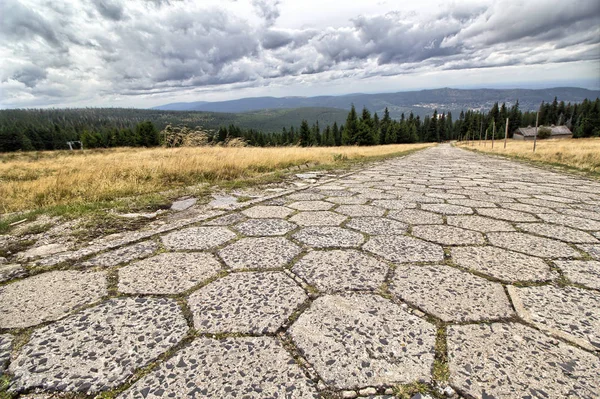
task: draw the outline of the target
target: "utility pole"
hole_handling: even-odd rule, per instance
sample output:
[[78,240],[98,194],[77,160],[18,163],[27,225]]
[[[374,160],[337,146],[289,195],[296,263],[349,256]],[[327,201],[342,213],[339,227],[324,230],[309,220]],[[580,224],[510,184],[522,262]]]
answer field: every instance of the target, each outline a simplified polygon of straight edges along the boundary
[[509,125],[509,118],[507,118],[506,121],[505,137],[504,144],[504,149],[506,149],[508,133]]
[[486,147],[487,143],[487,138],[488,128],[486,128],[485,135],[484,143],[484,147]]
[[492,144],[492,150],[494,147],[494,139],[496,132],[495,120],[494,122],[493,120],[493,127]]
[[536,115],[536,123],[534,139],[533,152],[535,153],[536,148],[536,144],[538,131],[539,113],[539,110]]

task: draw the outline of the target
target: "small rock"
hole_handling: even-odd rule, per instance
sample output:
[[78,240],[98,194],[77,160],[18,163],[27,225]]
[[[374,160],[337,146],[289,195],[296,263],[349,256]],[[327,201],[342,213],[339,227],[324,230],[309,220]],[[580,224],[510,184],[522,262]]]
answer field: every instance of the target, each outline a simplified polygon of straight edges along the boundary
[[322,381],[320,380],[317,384],[317,389],[321,391],[326,389],[327,388],[326,384]]
[[413,399],[432,399],[431,396],[425,394],[417,393],[410,398]]
[[417,309],[416,308],[413,312],[413,314],[419,317],[425,317],[426,315],[425,313]]
[[452,397],[455,393],[454,389],[451,386],[447,386],[441,389],[441,393],[445,395],[447,397]]
[[0,257],[0,265],[7,263],[7,259],[4,257]]
[[376,389],[372,387],[368,387],[360,390],[359,393],[362,396],[374,395],[378,392],[377,391]]
[[189,199],[179,200],[174,202],[171,206],[171,210],[178,211],[182,211],[187,209],[196,204],[197,200],[196,198],[187,198]]
[[354,391],[351,390],[347,391],[343,391],[342,394],[342,398],[346,399],[350,399],[355,398],[357,397],[357,393]]
[[392,388],[388,388],[383,392],[387,395],[392,395],[394,394],[394,390]]

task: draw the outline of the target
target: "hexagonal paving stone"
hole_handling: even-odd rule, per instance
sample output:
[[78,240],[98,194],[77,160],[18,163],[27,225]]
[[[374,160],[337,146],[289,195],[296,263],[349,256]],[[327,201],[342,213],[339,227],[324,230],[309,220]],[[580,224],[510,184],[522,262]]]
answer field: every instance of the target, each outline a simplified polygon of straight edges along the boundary
[[414,203],[398,200],[374,200],[371,205],[387,209],[394,210],[412,209],[416,208],[416,203]]
[[108,267],[115,266],[122,263],[126,263],[136,259],[141,259],[150,256],[159,248],[157,243],[153,241],[147,241],[124,247],[101,254],[81,263],[81,266],[86,267]]
[[424,224],[443,224],[443,219],[441,215],[429,212],[419,210],[415,209],[406,209],[401,211],[390,211],[387,217],[409,224],[413,225]]
[[600,368],[600,360],[592,354],[553,339],[529,327],[514,323],[486,324],[450,326],[447,333],[450,376],[450,383],[464,393],[476,398],[567,398],[572,397],[591,399],[600,397],[600,389],[597,382]]
[[558,214],[540,214],[539,217],[546,222],[564,225],[570,227],[583,230],[600,230],[600,221],[573,216]]
[[421,207],[422,210],[429,211],[446,215],[468,215],[473,214],[473,210],[471,208],[457,205],[447,204],[422,204]]
[[335,247],[346,248],[358,247],[364,242],[364,238],[362,234],[346,229],[339,227],[326,227],[306,227],[301,229],[293,235],[293,238],[308,246],[316,248],[331,248]]
[[421,380],[429,380],[434,357],[434,348],[436,332],[435,326],[405,311],[399,306],[379,296],[354,294],[346,296],[328,295],[316,299],[291,327],[289,333],[296,345],[319,374],[326,384],[338,389],[354,389],[358,387],[403,384]]
[[107,294],[106,287],[106,277],[103,272],[53,271],[34,276],[0,287],[0,328],[22,328],[32,326],[47,321],[55,320],[77,308],[97,301]]
[[498,279],[509,282],[526,281],[547,281],[558,276],[551,271],[550,267],[541,258],[526,255],[516,252],[490,246],[484,247],[460,247],[452,248],[452,258],[456,264],[465,268],[479,272]]
[[469,216],[447,216],[447,224],[454,226],[486,233],[486,232],[503,231],[515,231],[514,227],[508,222],[476,215]]
[[285,218],[295,211],[291,209],[283,206],[269,206],[259,205],[243,210],[242,213],[246,216],[252,218]]
[[9,370],[17,377],[16,382],[18,389],[41,388],[47,390],[72,391],[90,393],[115,387],[126,381],[138,369],[146,365],[179,342],[189,330],[179,306],[174,299],[160,298],[119,298],[110,300],[34,331],[29,341],[22,349],[17,359],[10,364]]
[[374,258],[355,250],[332,250],[330,251],[313,251],[309,253],[293,266],[292,271],[311,285],[315,286],[318,290],[326,292],[337,292],[345,290],[376,290],[384,281],[388,270],[388,266]]
[[451,267],[442,265],[424,266],[411,265],[396,268],[390,289],[392,294],[447,322],[456,321],[460,322],[496,319],[510,317],[514,315],[510,304],[501,284],[495,283]]
[[584,251],[588,254],[593,258],[597,260],[600,260],[600,244],[595,245],[591,245],[587,244],[585,245],[577,245],[578,248]]
[[587,233],[582,231],[559,225],[554,225],[546,223],[521,223],[516,226],[527,232],[532,233],[550,238],[553,238],[562,241],[573,243],[599,243],[598,239]]
[[380,208],[367,205],[340,205],[334,210],[337,212],[349,216],[353,217],[368,216],[384,216],[385,210]]
[[496,232],[487,234],[489,241],[492,245],[539,257],[548,258],[568,258],[570,257],[577,258],[582,257],[578,252],[562,242],[545,238],[538,237],[523,233],[515,232]]
[[506,209],[496,208],[478,208],[477,211],[480,215],[503,220],[515,222],[534,222],[539,220],[533,215],[528,213]]
[[319,396],[314,385],[305,375],[303,371],[275,338],[263,337],[228,338],[220,340],[200,337],[152,372],[140,380],[118,397],[119,399],[158,398],[208,398],[215,399],[236,397],[249,399],[280,398],[317,399]]
[[299,210],[304,211],[323,211],[331,209],[335,205],[329,202],[319,201],[299,201],[287,205],[288,207]]
[[457,245],[480,244],[484,244],[485,242],[483,235],[478,232],[463,229],[456,227],[444,225],[438,226],[422,225],[413,227],[412,232],[413,235],[426,240],[435,242],[444,245]]
[[193,227],[173,232],[161,237],[162,242],[168,249],[177,250],[205,250],[217,247],[237,237],[232,231],[224,227]]
[[299,247],[287,239],[282,237],[263,237],[261,238],[244,238],[220,250],[219,254],[226,264],[233,269],[258,269],[279,268],[283,267],[302,251]]
[[357,218],[352,218],[346,225],[346,226],[363,232],[370,235],[399,235],[405,233],[408,227],[406,224],[390,219],[377,217],[361,217]]
[[294,201],[311,201],[322,200],[325,196],[321,194],[312,192],[298,192],[300,193],[295,193],[290,195],[284,198]]
[[554,261],[555,264],[562,270],[564,274],[570,281],[587,287],[600,290],[600,261],[587,261],[574,260],[570,261]]
[[7,364],[10,359],[10,356],[12,347],[12,343],[14,339],[14,336],[9,334],[2,334],[0,337],[0,376],[5,368]]
[[377,236],[371,238],[362,248],[366,250],[381,256],[387,260],[395,263],[418,262],[435,262],[442,261],[444,256],[443,250],[441,246],[407,236]]
[[285,234],[297,227],[294,224],[281,219],[251,219],[234,226],[242,234],[248,236],[278,236],[285,235]]
[[561,337],[576,343],[581,346],[593,350],[600,350],[600,295],[596,292],[584,289],[572,287],[547,286],[525,287],[521,288],[512,286],[507,287],[515,308],[520,317],[553,335]]
[[324,200],[337,204],[356,205],[366,204],[365,203],[369,201],[365,198],[358,197],[354,196],[346,196],[342,197],[329,197]]
[[348,218],[348,217],[338,214],[334,212],[326,211],[315,211],[313,212],[300,212],[291,217],[289,220],[301,226],[338,226]]
[[222,268],[220,264],[213,255],[204,253],[163,253],[154,257],[135,262],[118,270],[119,279],[118,290],[123,293],[140,294],[175,294],[183,292],[208,279],[217,275]]
[[243,221],[246,219],[245,216],[239,213],[232,213],[232,214],[221,216],[204,223],[204,225],[209,226],[229,226]]
[[251,273],[234,273],[207,285],[191,295],[188,301],[193,315],[195,328],[202,333],[237,333],[256,334],[275,333],[296,308],[308,298],[303,289],[283,272],[253,272]]

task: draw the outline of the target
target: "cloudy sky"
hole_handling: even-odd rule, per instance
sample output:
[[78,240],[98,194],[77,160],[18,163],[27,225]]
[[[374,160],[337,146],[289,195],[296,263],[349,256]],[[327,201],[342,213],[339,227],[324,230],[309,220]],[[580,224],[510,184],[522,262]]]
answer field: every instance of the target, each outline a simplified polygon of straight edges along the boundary
[[596,0],[479,0],[470,1],[258,0],[0,0],[0,107],[79,106],[118,106],[147,107],[177,101],[213,101],[252,96],[302,96],[364,92],[384,92],[443,87],[544,87],[569,84],[590,88],[600,88],[600,2]]

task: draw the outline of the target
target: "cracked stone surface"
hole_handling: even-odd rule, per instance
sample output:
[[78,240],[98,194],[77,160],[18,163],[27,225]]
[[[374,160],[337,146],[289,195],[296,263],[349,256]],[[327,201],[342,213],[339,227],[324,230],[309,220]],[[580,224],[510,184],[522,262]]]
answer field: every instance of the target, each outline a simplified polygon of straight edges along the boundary
[[34,276],[0,287],[0,328],[21,328],[33,326],[43,322],[55,320],[67,314],[77,308],[97,301],[107,294],[105,274],[101,272],[53,271]]
[[316,248],[339,247],[343,248],[358,247],[364,242],[364,238],[362,234],[346,229],[338,227],[306,227],[301,229],[292,236],[292,237],[306,245]]
[[301,259],[293,266],[292,271],[311,285],[324,292],[334,292],[346,290],[376,290],[383,283],[389,267],[384,263],[372,257],[355,250],[331,250],[329,251],[312,251]]
[[140,380],[118,398],[123,399],[154,398],[188,398],[197,397],[218,399],[235,397],[251,399],[272,398],[280,398],[317,399],[319,396],[314,385],[305,375],[302,370],[285,350],[273,337],[262,337],[230,338],[221,340],[201,337],[197,339],[166,362],[159,368]]
[[260,206],[255,206],[242,211],[245,216],[252,218],[285,218],[295,211],[294,210],[283,206],[272,206],[258,205]]
[[10,354],[12,347],[12,343],[14,339],[14,336],[7,334],[2,334],[0,337],[0,374],[5,369],[8,362],[10,358]]
[[361,217],[359,218],[352,218],[346,225],[346,226],[370,235],[398,235],[403,234],[407,231],[408,225],[391,219],[375,217]]
[[297,227],[294,224],[281,219],[250,219],[235,226],[235,229],[239,231],[242,234],[248,236],[278,236],[285,235],[285,234]]
[[424,266],[412,266],[398,267],[395,271],[390,290],[392,294],[447,322],[457,321],[455,322],[490,320],[509,317],[514,315],[510,304],[501,284],[492,282],[454,268],[442,265]]
[[538,237],[520,232],[508,232],[506,233],[498,232],[486,234],[492,245],[535,256],[546,258],[577,258],[581,257],[580,253],[561,241]]
[[587,287],[600,290],[600,261],[588,261],[575,260],[571,261],[555,261],[554,264],[560,268],[568,279],[573,282]]
[[389,385],[429,379],[434,358],[434,349],[436,329],[432,324],[406,312],[402,308],[379,296],[354,294],[349,296],[327,295],[316,299],[308,310],[304,312],[289,330],[291,338],[327,384],[338,389],[352,389],[373,386]]
[[157,243],[153,241],[147,241],[110,251],[96,256],[80,264],[84,267],[108,267],[115,266],[122,263],[126,263],[136,259],[140,259],[145,258],[153,254],[159,247]]
[[227,246],[219,251],[219,256],[222,258],[226,265],[233,269],[259,269],[280,268],[285,266],[296,256],[302,251],[299,247],[287,239],[282,237],[262,237],[258,238],[245,238]]
[[8,281],[17,278],[22,277],[27,275],[27,271],[23,267],[22,265],[18,264],[0,264],[0,282]]
[[534,324],[539,328],[552,334],[569,340],[591,350],[600,350],[600,296],[597,292],[573,287],[557,287],[548,285],[535,287],[520,287],[509,286],[508,290],[518,315],[525,320]]
[[366,250],[382,257],[389,261],[397,263],[418,262],[438,262],[443,260],[444,254],[441,246],[421,240],[405,236],[374,236],[362,248]]
[[161,237],[163,243],[168,249],[177,250],[205,250],[217,247],[237,237],[232,231],[224,227],[193,227],[173,232]]
[[275,333],[298,306],[308,298],[303,289],[283,272],[252,272],[250,273],[234,273],[209,284],[191,295],[188,302],[193,315],[195,328],[202,333],[235,333],[256,334]]
[[424,225],[422,226],[415,226],[412,231],[413,235],[422,239],[435,242],[444,245],[458,245],[481,244],[485,242],[482,234],[478,232],[463,229],[451,226],[442,226]]
[[118,270],[119,281],[118,290],[123,293],[136,294],[176,294],[187,290],[202,282],[215,276],[222,270],[221,265],[213,255],[204,253],[163,253],[151,258],[135,262]]
[[333,212],[327,211],[315,211],[311,212],[300,212],[292,216],[289,220],[301,226],[338,226],[348,218],[348,217]]
[[17,389],[43,388],[49,390],[72,391],[90,393],[119,385],[132,375],[136,369],[144,366],[178,343],[188,331],[188,327],[176,300],[164,298],[120,298],[110,300],[35,331],[29,341],[22,349],[19,356],[10,364],[9,369],[18,379]]
[[452,326],[448,327],[448,349],[450,372],[450,383],[472,397],[481,398],[564,398],[574,397],[589,399],[600,397],[600,387],[597,376],[600,371],[600,359],[592,354],[553,339],[527,326],[513,323],[495,323],[491,324]]
[[486,246],[484,247],[457,247],[452,249],[452,258],[457,265],[507,282],[530,281],[546,281],[557,277],[551,270],[549,266],[543,259],[494,247]]
[[[0,277],[10,279],[0,285],[0,358],[7,352],[5,340],[15,339],[14,360],[5,364],[18,399],[73,396],[66,391],[84,391],[90,398],[102,390],[117,388],[121,398],[248,397],[308,398],[319,397],[387,397],[392,386],[432,381],[435,337],[448,345],[451,386],[464,398],[598,398],[600,324],[600,181],[466,151],[443,144],[408,155],[368,164],[322,186],[304,180],[300,188],[255,190],[252,203],[240,202],[228,211],[199,208],[166,215],[148,228],[109,235],[84,244],[55,247],[44,237],[34,243],[29,264],[17,261],[17,254],[3,254]],[[448,321],[443,335],[429,320]],[[101,269],[90,282],[91,270],[81,271],[82,265]],[[1,246],[20,238],[0,234]],[[138,382],[130,377],[152,363]],[[194,336],[188,334],[189,323],[194,323]],[[60,271],[46,270],[55,265]]]

